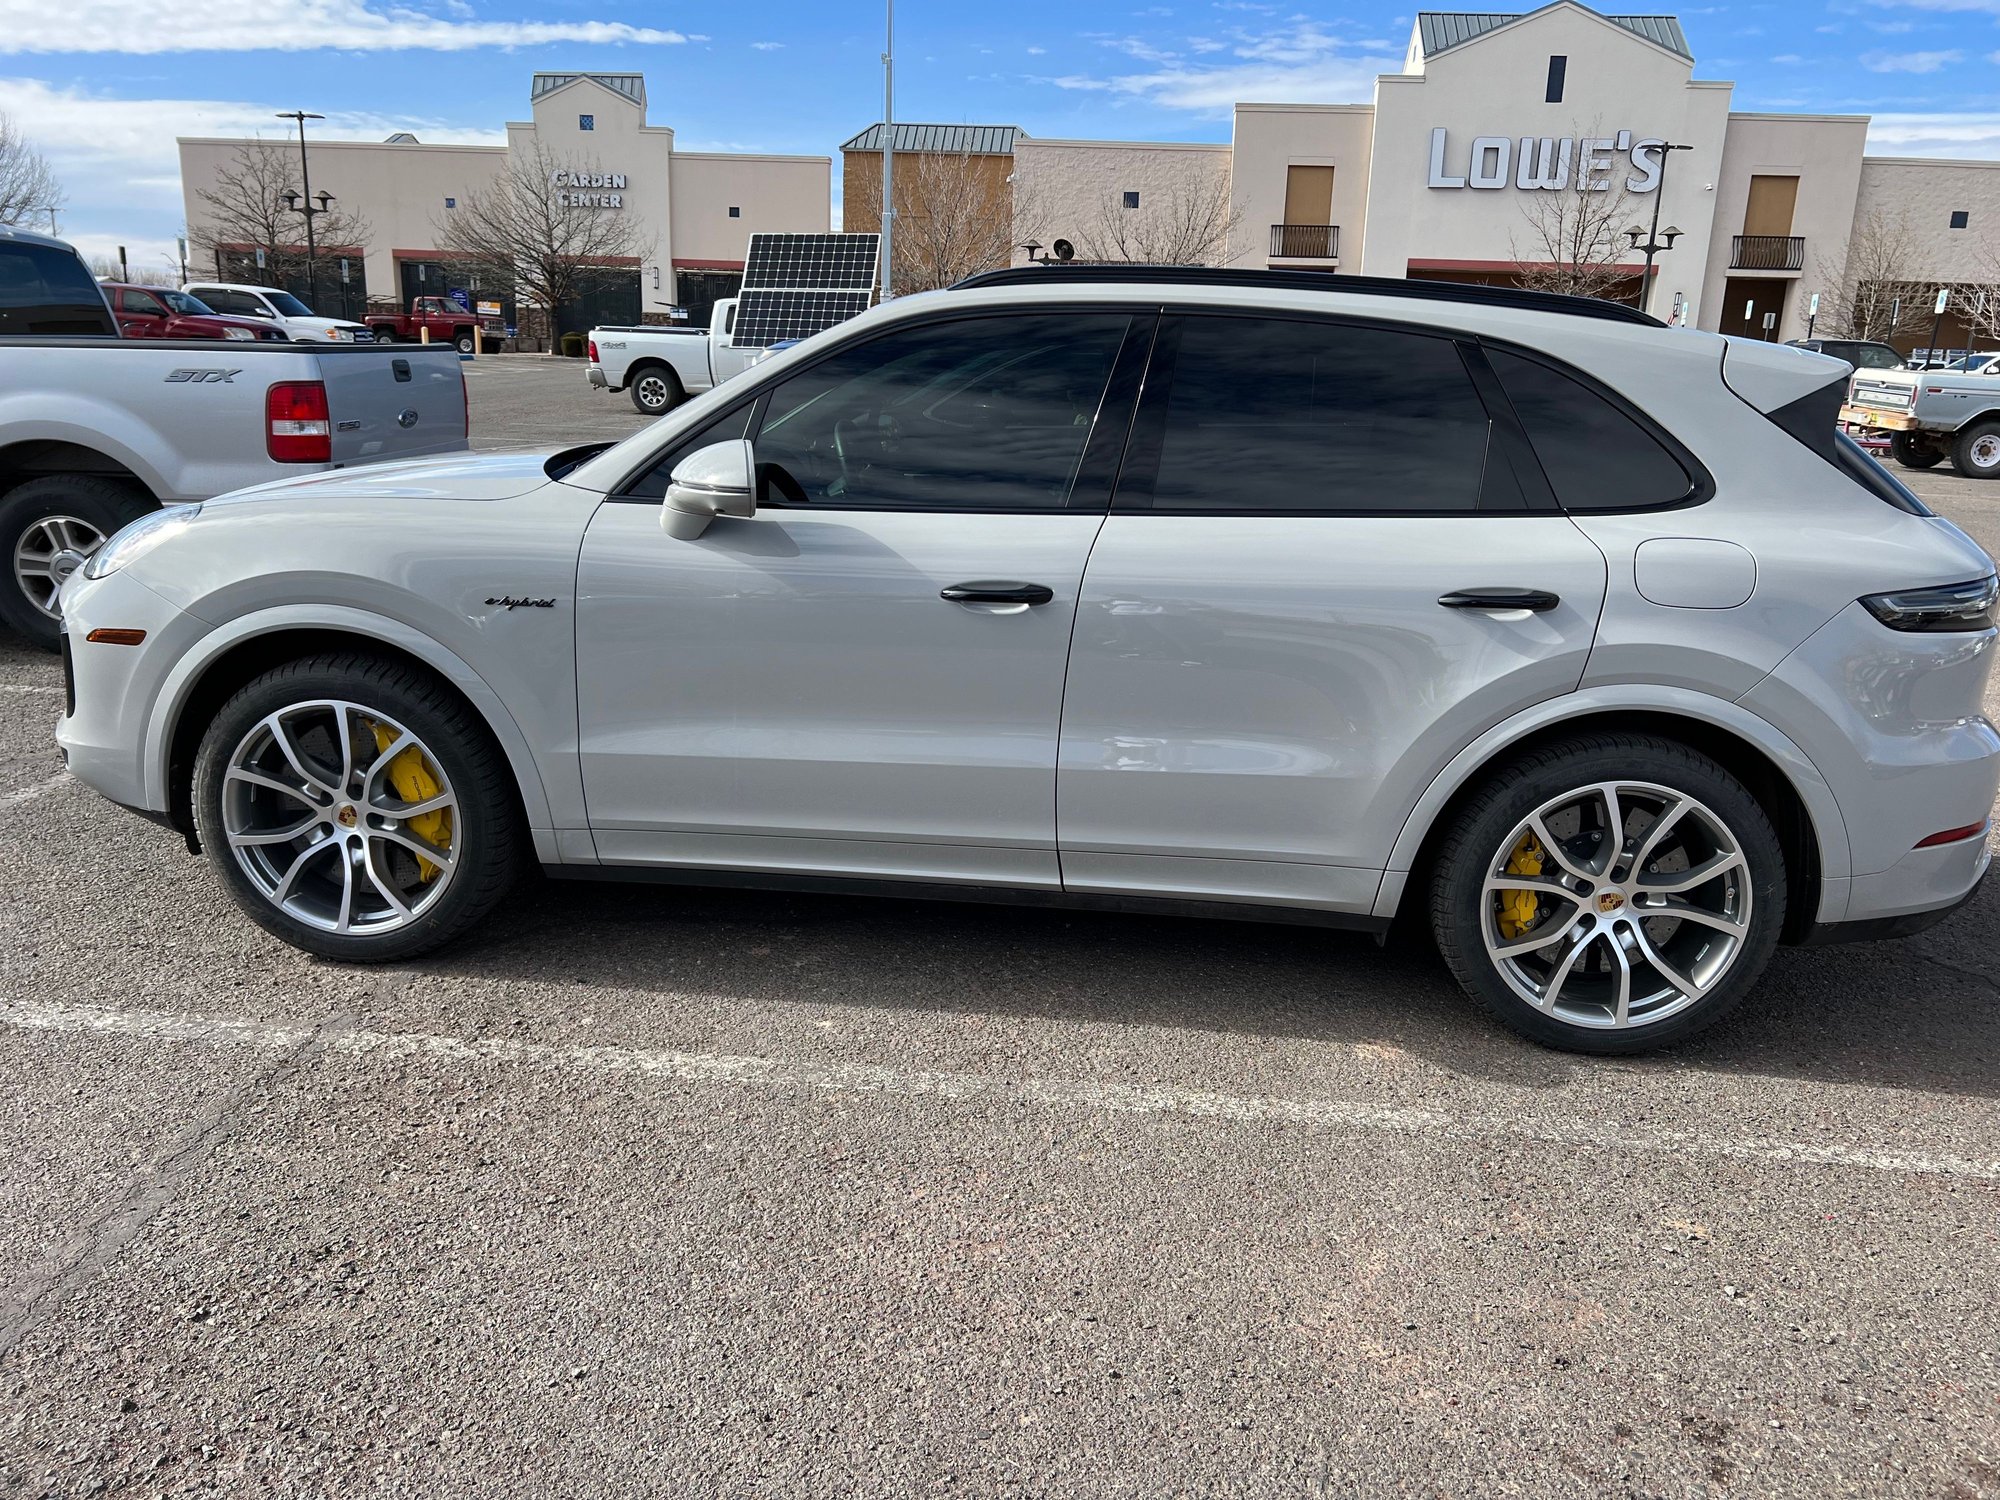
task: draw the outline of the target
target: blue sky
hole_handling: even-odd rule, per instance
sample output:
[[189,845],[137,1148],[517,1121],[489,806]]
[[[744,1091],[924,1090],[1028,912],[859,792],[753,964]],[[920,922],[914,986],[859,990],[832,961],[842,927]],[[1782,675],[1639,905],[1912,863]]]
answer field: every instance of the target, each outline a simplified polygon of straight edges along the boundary
[[[783,0],[725,6],[612,0],[300,0],[275,5],[233,0],[156,0],[140,8],[110,0],[0,0],[0,109],[39,143],[63,177],[69,201],[59,227],[90,254],[127,243],[135,264],[161,265],[182,218],[175,135],[280,132],[275,110],[302,108],[327,114],[327,133],[373,140],[405,128],[428,140],[498,141],[503,121],[526,115],[528,77],[536,69],[642,70],[648,77],[651,120],[673,126],[683,149],[835,153],[840,141],[880,115],[881,5]],[[1034,135],[1224,141],[1234,100],[1368,101],[1374,74],[1399,67],[1413,12],[1388,4],[1302,7],[1259,0],[1177,0],[1164,4],[1028,0],[973,6],[958,0],[903,0],[898,9],[898,118],[1017,124]],[[1679,9],[1703,77],[1736,81],[1736,108],[1871,113],[1874,153],[2000,157],[2000,0],[1768,0]]]

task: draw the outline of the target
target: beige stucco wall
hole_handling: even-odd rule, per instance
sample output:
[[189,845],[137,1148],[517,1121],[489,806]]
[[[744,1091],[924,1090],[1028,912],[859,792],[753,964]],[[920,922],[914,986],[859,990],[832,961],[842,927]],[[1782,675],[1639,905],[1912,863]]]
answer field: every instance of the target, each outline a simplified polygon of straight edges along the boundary
[[[1514,170],[1499,189],[1428,187],[1432,129],[1447,128],[1447,173],[1463,176],[1476,137],[1508,137],[1517,156],[1521,137],[1616,137],[1619,131],[1691,145],[1693,151],[1674,154],[1661,204],[1662,223],[1675,222],[1688,232],[1671,255],[1663,257],[1652,306],[1664,313],[1677,290],[1698,306],[1713,216],[1707,184],[1716,182],[1722,158],[1731,86],[1694,80],[1689,61],[1577,7],[1566,5],[1540,12],[1432,57],[1421,72],[1378,78],[1364,250],[1358,266],[1344,257],[1342,269],[1402,277],[1413,258],[1501,263],[1534,258],[1526,209],[1536,190],[1517,187]],[[1544,102],[1548,58],[1559,54],[1569,58],[1564,101]],[[1652,195],[1631,194],[1627,203],[1636,221],[1650,221]],[[1612,157],[1618,181],[1630,174],[1630,163],[1621,152]]]
[[1231,265],[1255,268],[1273,265],[1332,268],[1327,260],[1271,260],[1271,226],[1284,222],[1287,170],[1292,165],[1332,166],[1335,170],[1330,221],[1339,227],[1340,267],[1358,268],[1363,243],[1374,128],[1374,106],[1365,104],[1318,105],[1314,104],[1246,103],[1236,106],[1233,129],[1235,194],[1244,212],[1231,238]]
[[[444,213],[444,200],[488,184],[503,168],[506,150],[500,147],[433,145],[387,145],[383,143],[309,140],[310,183],[314,193],[331,192],[345,209],[359,213],[367,222],[366,281],[373,296],[393,298],[398,294],[392,250],[429,248],[434,243],[433,216]],[[243,140],[182,138],[179,142],[186,220],[193,227],[204,223],[203,193],[214,188],[218,175],[235,160]],[[199,279],[215,275],[213,264],[190,263],[190,272]],[[288,149],[296,153],[296,138]]]
[[[1140,220],[1163,213],[1178,200],[1199,203],[1218,187],[1226,192],[1230,176],[1231,148],[1222,144],[1091,141],[1022,137],[1016,139],[1013,161],[1016,239],[1033,239],[1046,246],[1061,238],[1074,242],[1082,254],[1107,215],[1131,215]],[[1138,191],[1141,205],[1135,211],[1122,208],[1122,193]],[[1026,263],[1026,253],[1017,248],[1013,263]]]
[[[1906,158],[1869,158],[1861,165],[1856,222],[1878,211],[1897,226],[1896,232],[1907,239],[1913,263],[1924,269],[1925,277],[1943,283],[2000,283],[2000,161],[1936,161]],[[1949,226],[1952,211],[1965,210],[1969,216],[1967,229],[1953,231]]]
[[[762,232],[827,232],[830,223],[831,161],[828,157],[739,155],[676,152],[672,159],[674,197],[671,224],[671,252],[675,260],[743,260],[750,234]],[[739,207],[740,217],[730,218],[728,209]]]
[[[1806,313],[1799,292],[1830,291],[1838,277],[1854,219],[1868,120],[1860,116],[1797,116],[1732,112],[1721,168],[1712,196],[1712,236],[1708,250],[1698,326],[1714,329],[1721,320],[1729,278],[1793,282],[1774,334],[1781,341],[1805,335]],[[1730,269],[1733,238],[1744,230],[1751,178],[1758,175],[1797,176],[1799,183],[1791,233],[1804,239],[1804,266],[1798,274]]]
[[[535,100],[530,119],[506,124],[506,147],[311,140],[311,186],[331,193],[367,220],[366,261],[368,288],[375,299],[398,297],[397,251],[427,258],[436,250],[436,222],[449,214],[444,202],[488,185],[505,169],[510,152],[525,153],[541,142],[567,170],[625,176],[620,205],[597,210],[633,221],[647,307],[673,299],[672,259],[742,261],[750,233],[764,231],[820,232],[829,227],[831,157],[675,153],[673,129],[647,123],[645,110],[634,101],[584,76]],[[243,142],[235,140],[185,139],[179,141],[186,215],[191,226],[202,223],[202,198]],[[591,131],[579,128],[585,113],[594,119]],[[731,205],[742,208],[739,220],[727,217]],[[212,267],[195,266],[195,275],[211,275]]]

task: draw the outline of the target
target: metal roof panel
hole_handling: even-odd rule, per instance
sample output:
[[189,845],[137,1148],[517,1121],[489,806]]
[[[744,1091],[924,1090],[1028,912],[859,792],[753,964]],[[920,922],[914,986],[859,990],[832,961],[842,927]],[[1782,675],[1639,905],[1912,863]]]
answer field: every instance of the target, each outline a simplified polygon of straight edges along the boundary
[[[1010,156],[1017,138],[1024,133],[1015,125],[926,124],[897,122],[894,127],[893,150],[897,152]],[[883,127],[877,122],[843,144],[842,151],[880,152],[883,141]]]

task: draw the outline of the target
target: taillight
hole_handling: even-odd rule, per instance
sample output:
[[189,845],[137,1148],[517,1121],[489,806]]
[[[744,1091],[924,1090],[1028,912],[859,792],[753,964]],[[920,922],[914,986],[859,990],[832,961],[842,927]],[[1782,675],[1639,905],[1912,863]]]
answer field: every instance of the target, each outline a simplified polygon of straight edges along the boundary
[[267,453],[273,461],[284,463],[326,463],[332,460],[331,427],[325,388],[321,382],[290,382],[271,385],[267,393]]
[[587,344],[588,352],[588,361],[592,363],[600,363],[599,351],[594,339],[590,339]]
[[2000,602],[2000,583],[1992,574],[1982,578],[1954,584],[1906,589],[1868,596],[1860,601],[1879,621],[1893,629],[1911,632],[1983,631],[1994,627],[1996,602]]

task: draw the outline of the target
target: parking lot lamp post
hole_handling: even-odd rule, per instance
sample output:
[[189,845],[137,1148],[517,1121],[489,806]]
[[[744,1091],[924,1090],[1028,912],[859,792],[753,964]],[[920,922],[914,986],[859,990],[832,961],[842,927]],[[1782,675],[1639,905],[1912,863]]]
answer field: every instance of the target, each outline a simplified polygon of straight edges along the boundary
[[1673,152],[1693,149],[1692,145],[1663,143],[1657,148],[1661,151],[1659,179],[1654,186],[1650,227],[1641,243],[1641,229],[1635,224],[1624,231],[1631,241],[1633,250],[1645,253],[1645,264],[1638,306],[1643,312],[1649,308],[1652,285],[1652,274],[1656,253],[1672,249],[1674,240],[1683,232],[1670,224],[1663,232],[1660,227],[1661,202],[1664,197],[1668,165]]
[[[279,112],[277,117],[295,121],[298,125],[301,161],[302,194],[285,193],[288,206],[305,215],[308,291],[314,312],[318,311],[316,251],[313,218],[316,212],[324,212],[332,196],[323,192],[319,209],[312,207],[306,143],[306,121],[324,119],[323,115],[306,111]],[[301,195],[305,201],[301,208]]]

